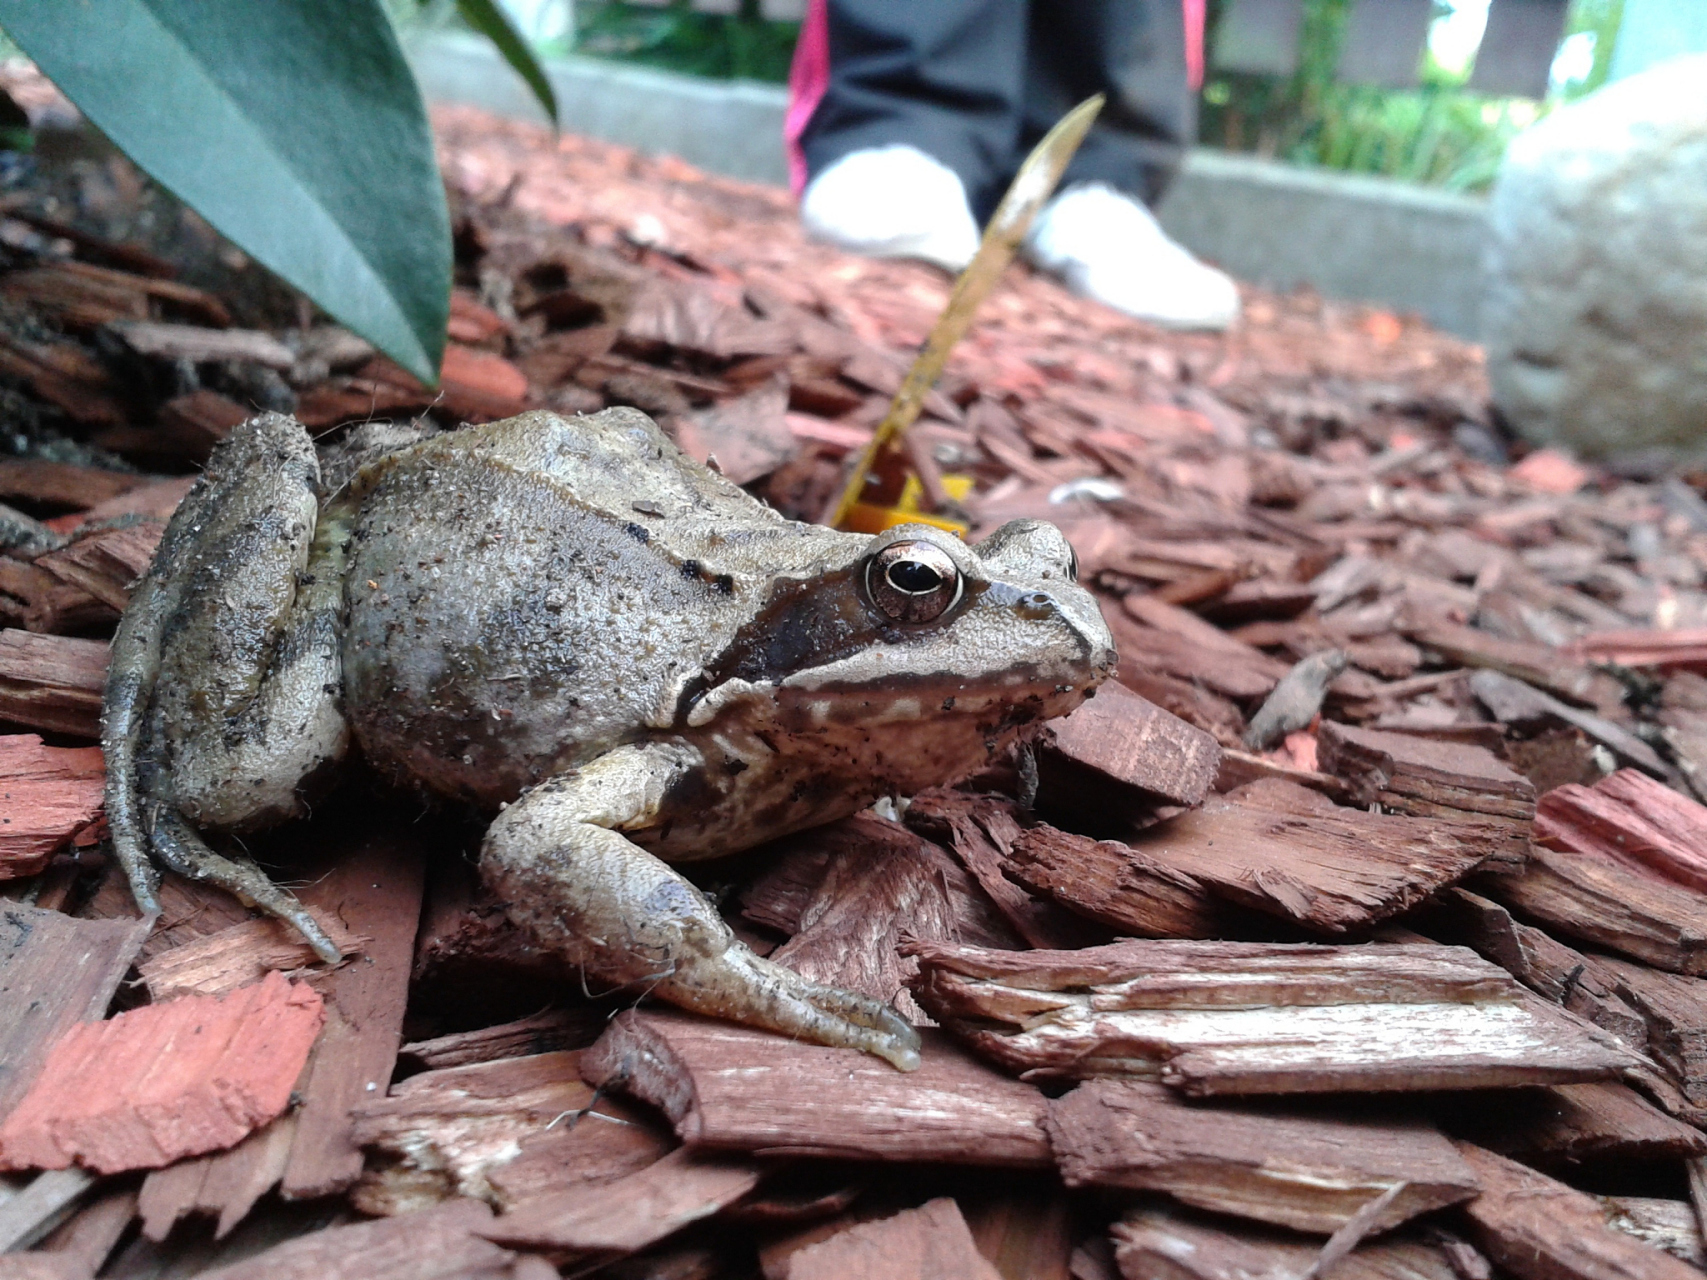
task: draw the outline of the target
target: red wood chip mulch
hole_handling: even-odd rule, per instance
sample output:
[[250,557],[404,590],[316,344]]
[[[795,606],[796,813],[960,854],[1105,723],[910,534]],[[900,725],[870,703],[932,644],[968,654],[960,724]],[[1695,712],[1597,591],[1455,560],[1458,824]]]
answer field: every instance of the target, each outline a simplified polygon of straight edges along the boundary
[[15,1174],[0,1195],[0,1268],[45,1275],[794,1277],[1478,1277],[1684,1277],[1705,1255],[1691,1202],[1707,1185],[1707,474],[1622,472],[1502,441],[1475,347],[1388,311],[1247,289],[1244,321],[1228,335],[1170,335],[1120,317],[1016,266],[952,360],[912,440],[927,500],[966,475],[974,537],[1017,515],[1050,518],[1067,532],[1120,646],[1119,684],[985,775],[710,868],[707,881],[742,939],[805,974],[881,997],[927,1028],[920,1072],[592,992],[513,929],[470,870],[479,825],[356,780],[304,822],[244,845],[304,898],[348,953],[332,970],[228,897],[168,875],[159,919],[142,924],[101,842],[96,729],[108,634],[193,468],[255,406],[295,412],[332,452],[353,425],[425,414],[447,429],[532,408],[642,407],[688,449],[793,516],[818,514],[947,297],[950,280],[922,264],[861,261],[804,240],[786,194],[460,109],[436,114],[456,228],[457,282],[442,389],[430,393],[361,340],[297,307],[98,146],[77,189],[45,170],[0,213],[0,403],[17,426],[0,472],[0,1032],[0,1157]]

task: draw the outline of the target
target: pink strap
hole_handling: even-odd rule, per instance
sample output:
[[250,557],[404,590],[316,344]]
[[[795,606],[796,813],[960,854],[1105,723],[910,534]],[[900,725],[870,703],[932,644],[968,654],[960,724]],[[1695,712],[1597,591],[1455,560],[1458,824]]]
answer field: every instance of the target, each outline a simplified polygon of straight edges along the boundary
[[1205,54],[1206,0],[1182,0],[1185,36],[1185,54],[1189,87],[1194,93],[1201,90],[1205,76]]
[[791,188],[797,199],[803,194],[808,178],[806,163],[800,140],[829,85],[829,53],[827,0],[809,0],[791,65],[788,84],[789,100],[784,123],[784,133]]

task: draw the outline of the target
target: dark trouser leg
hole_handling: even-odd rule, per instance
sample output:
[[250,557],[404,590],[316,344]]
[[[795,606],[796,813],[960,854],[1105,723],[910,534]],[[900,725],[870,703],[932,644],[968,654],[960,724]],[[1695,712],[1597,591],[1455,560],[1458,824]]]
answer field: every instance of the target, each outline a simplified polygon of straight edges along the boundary
[[[1108,94],[1108,103],[1065,175],[1061,186],[1098,180],[1153,205],[1176,173],[1183,149],[1195,139],[1196,103],[1187,83],[1181,0],[1045,0],[1031,5],[1023,127],[1015,163],[1072,107],[1098,91]],[[981,217],[990,212],[973,204]]]
[[930,155],[962,177],[974,208],[993,207],[1012,171],[1021,128],[1027,13],[1026,0],[829,0],[830,84],[801,141],[810,172],[815,176],[851,151],[906,143]]

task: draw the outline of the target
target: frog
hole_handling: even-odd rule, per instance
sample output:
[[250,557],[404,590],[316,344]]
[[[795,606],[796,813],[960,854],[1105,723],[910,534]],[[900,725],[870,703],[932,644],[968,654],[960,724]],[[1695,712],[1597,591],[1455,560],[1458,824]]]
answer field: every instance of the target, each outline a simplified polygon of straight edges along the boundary
[[862,1049],[906,1070],[920,1065],[920,1036],[889,1003],[808,980],[748,947],[679,866],[735,853],[977,772],[1048,720],[1076,709],[1115,668],[1115,644],[1064,535],[1045,520],[1011,520],[973,544],[925,522],[860,534],[791,520],[684,452],[643,412],[616,407],[574,418],[541,410],[430,435],[393,432],[382,445],[326,470],[309,432],[290,415],[263,412],[231,430],[173,516],[115,631],[103,708],[107,814],[115,854],[143,911],[157,912],[160,867],[222,888],[296,929],[326,963],[340,953],[301,902],[242,851],[242,835],[296,820],[358,762],[385,780],[486,815],[479,874],[513,922],[588,980],[814,1043]]

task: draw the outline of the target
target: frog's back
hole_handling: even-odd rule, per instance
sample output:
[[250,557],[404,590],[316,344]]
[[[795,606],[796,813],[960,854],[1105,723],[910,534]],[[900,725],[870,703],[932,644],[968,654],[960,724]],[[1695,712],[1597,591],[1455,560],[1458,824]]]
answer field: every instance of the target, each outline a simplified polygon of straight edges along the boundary
[[570,421],[545,412],[438,436],[367,467],[357,481],[344,653],[347,710],[357,738],[369,760],[393,775],[485,804],[508,800],[541,777],[670,726],[685,688],[730,640],[778,569],[796,565],[804,572],[845,543],[845,536],[790,522],[685,456],[642,413],[620,409]]
[[586,505],[632,520],[635,504],[660,506],[672,522],[694,517],[781,526],[788,522],[733,484],[685,456],[648,416],[634,409],[618,408],[569,419],[544,410],[436,436],[407,452],[411,454],[458,453],[471,459],[488,460],[554,481]]

